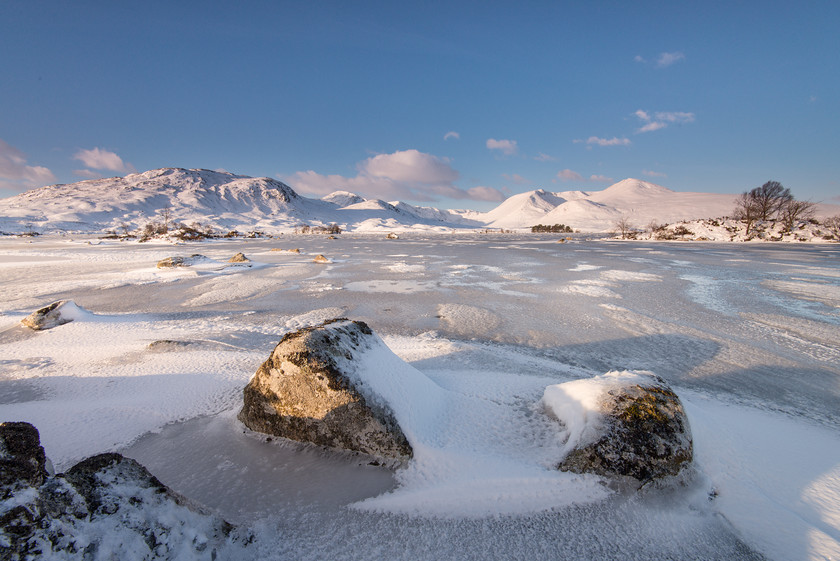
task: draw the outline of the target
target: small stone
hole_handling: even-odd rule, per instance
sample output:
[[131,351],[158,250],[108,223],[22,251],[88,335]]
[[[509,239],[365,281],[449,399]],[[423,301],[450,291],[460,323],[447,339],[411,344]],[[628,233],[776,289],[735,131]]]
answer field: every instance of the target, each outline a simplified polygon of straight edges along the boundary
[[331,261],[323,255],[318,253],[312,261],[316,263],[327,264],[331,263]]

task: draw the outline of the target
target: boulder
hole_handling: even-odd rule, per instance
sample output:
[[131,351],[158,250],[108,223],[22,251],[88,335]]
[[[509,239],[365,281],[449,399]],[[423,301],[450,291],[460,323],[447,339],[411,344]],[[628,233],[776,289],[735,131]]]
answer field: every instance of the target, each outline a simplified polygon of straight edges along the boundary
[[313,260],[316,263],[327,264],[332,262],[322,254],[317,254]]
[[250,260],[241,252],[239,252],[232,257],[227,261],[230,263],[250,263]]
[[386,238],[389,239],[399,239],[399,235],[395,233],[391,232],[387,234]]
[[22,448],[17,457],[28,463],[34,460],[42,466],[35,469],[36,477],[22,472],[9,486],[4,478],[2,489],[12,498],[0,503],[0,542],[3,546],[3,559],[17,560],[41,558],[116,559],[124,558],[163,559],[185,558],[194,559],[239,558],[248,537],[220,518],[169,489],[137,462],[114,453],[101,454],[82,461],[63,474],[49,476],[43,468],[43,453],[36,428],[28,423],[3,423],[0,427],[0,441],[3,445],[4,461],[8,450]]
[[406,460],[412,456],[412,449],[387,404],[365,392],[353,369],[353,355],[364,352],[376,337],[365,323],[340,319],[286,334],[267,360],[260,367],[244,390],[244,405],[238,417],[251,430],[312,444],[363,453],[385,459]]
[[48,476],[45,452],[40,443],[39,431],[31,424],[23,422],[2,422],[0,426],[0,500],[8,497],[17,486],[40,486]]
[[44,330],[68,323],[79,317],[84,311],[71,300],[61,300],[52,303],[47,306],[37,310],[22,320],[21,324],[33,330]]
[[580,473],[592,473],[608,476],[629,476],[643,483],[677,474],[693,460],[693,446],[688,419],[679,398],[663,379],[648,372],[626,372],[612,372],[587,380],[580,380],[547,387],[542,401],[549,412],[563,423],[568,434],[567,453],[557,467],[562,470]]

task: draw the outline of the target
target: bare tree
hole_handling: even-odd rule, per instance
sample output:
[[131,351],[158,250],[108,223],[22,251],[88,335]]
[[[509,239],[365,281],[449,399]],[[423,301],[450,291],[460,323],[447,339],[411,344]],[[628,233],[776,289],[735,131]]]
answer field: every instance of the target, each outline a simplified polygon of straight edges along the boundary
[[626,239],[628,235],[634,228],[634,227],[630,220],[627,216],[622,216],[615,221],[613,225],[615,232],[621,234],[621,239]]
[[835,237],[836,239],[840,240],[840,215],[836,215],[825,219],[822,223],[823,226],[828,229],[829,233]]
[[172,208],[168,206],[164,206],[159,212],[161,217],[164,233],[168,232],[171,223],[173,218],[172,212]]
[[752,189],[748,194],[752,200],[758,212],[758,219],[764,221],[769,220],[781,212],[782,208],[788,203],[793,200],[790,190],[784,187],[777,181],[768,181],[760,187]]
[[761,211],[757,203],[750,192],[743,192],[736,200],[736,206],[734,212],[734,218],[745,223],[746,229],[746,235],[749,236],[755,221],[759,219],[761,215]]
[[791,231],[796,223],[801,220],[807,220],[814,217],[816,208],[816,204],[806,201],[799,201],[792,199],[783,205],[779,212],[779,217],[783,224],[786,231]]

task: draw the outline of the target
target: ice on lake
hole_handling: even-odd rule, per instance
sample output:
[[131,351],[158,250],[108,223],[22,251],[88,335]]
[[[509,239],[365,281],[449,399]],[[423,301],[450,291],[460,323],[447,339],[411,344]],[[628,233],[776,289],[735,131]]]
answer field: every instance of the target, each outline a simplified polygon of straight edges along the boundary
[[[561,245],[549,236],[485,235],[430,237],[403,235],[396,241],[370,236],[289,236],[268,240],[228,240],[186,245],[103,242],[95,246],[70,238],[0,239],[0,409],[4,420],[27,420],[39,427],[45,449],[59,470],[96,452],[121,451],[139,460],[166,484],[255,530],[254,559],[379,559],[826,559],[840,557],[840,247],[614,242],[582,238]],[[392,471],[369,465],[363,458],[327,452],[249,433],[235,418],[243,387],[285,332],[340,316],[366,321],[393,351],[447,395],[442,435],[464,450],[413,470]],[[562,447],[536,405],[548,385],[601,375],[612,370],[649,370],[667,379],[684,401],[696,443],[695,471],[680,484],[667,489],[618,490],[597,478],[572,479],[551,469],[553,453]],[[34,309],[57,299],[71,299],[91,313],[53,330],[29,334],[15,325]],[[220,264],[241,250],[255,265],[248,268],[157,269],[154,263],[168,256],[199,253]],[[316,254],[324,254],[332,264],[311,263]],[[150,347],[161,339],[184,343]],[[301,254],[270,250],[297,247]],[[420,409],[440,405],[417,400]]]

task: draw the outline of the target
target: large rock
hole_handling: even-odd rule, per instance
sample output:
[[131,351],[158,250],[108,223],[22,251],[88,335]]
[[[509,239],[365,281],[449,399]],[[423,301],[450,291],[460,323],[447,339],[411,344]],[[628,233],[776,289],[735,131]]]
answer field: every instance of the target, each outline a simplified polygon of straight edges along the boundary
[[13,480],[4,479],[2,486],[4,500],[0,501],[0,549],[3,559],[15,560],[49,558],[74,559],[196,559],[239,558],[248,536],[239,534],[230,524],[170,490],[134,460],[112,453],[98,455],[82,461],[63,474],[53,477],[48,476],[43,468],[43,453],[35,427],[26,423],[2,423],[0,434],[6,450],[22,448],[17,458],[42,465],[34,470],[36,476],[23,472]]
[[59,300],[35,311],[21,321],[22,325],[34,330],[44,330],[68,323],[79,317],[85,311],[70,300]]
[[359,452],[387,459],[405,460],[411,457],[412,449],[388,406],[370,395],[365,395],[353,375],[353,354],[362,353],[373,342],[375,335],[365,323],[340,319],[287,334],[276,347],[267,361],[263,363],[244,390],[244,405],[238,417],[251,430],[318,445]]
[[692,461],[693,449],[690,427],[683,407],[678,397],[664,380],[648,372],[612,372],[589,380],[580,380],[547,387],[542,401],[549,412],[564,424],[569,438],[566,447],[568,453],[558,466],[560,470],[613,476],[628,476],[643,482],[677,474]]
[[0,499],[5,499],[13,492],[16,487],[25,486],[40,486],[48,476],[45,452],[41,445],[38,431],[33,425],[23,422],[2,422],[0,426]]

